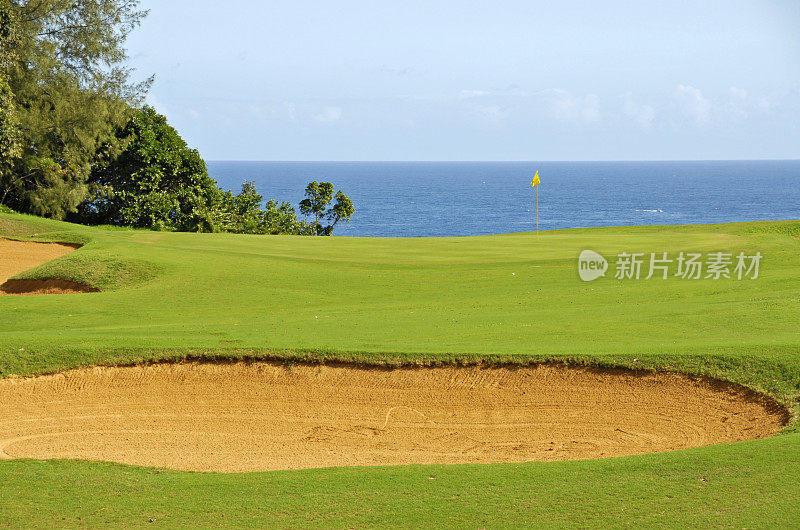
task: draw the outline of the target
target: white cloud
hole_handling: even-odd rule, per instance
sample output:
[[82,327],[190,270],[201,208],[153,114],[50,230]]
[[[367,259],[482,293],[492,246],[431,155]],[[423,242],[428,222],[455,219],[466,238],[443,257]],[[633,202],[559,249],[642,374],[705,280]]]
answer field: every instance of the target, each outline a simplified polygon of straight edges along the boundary
[[694,125],[698,127],[703,127],[708,124],[710,116],[711,108],[709,100],[705,98],[700,90],[690,85],[678,85],[675,94],[675,100],[682,115]]
[[287,101],[285,101],[283,105],[288,117],[291,122],[297,122],[297,116],[296,107],[294,103]]
[[623,115],[629,120],[634,122],[639,128],[646,131],[652,128],[655,117],[655,111],[652,106],[635,102],[631,94],[627,93],[624,100],[622,111]]
[[570,92],[559,89],[551,89],[544,92],[548,100],[549,110],[556,119],[563,122],[580,125],[593,125],[601,121],[600,100],[598,96],[591,93],[584,96],[573,96]]
[[490,89],[486,90],[482,89],[467,89],[461,90],[457,97],[460,99],[466,99],[486,97],[517,98],[527,97],[529,94],[516,85],[510,85],[503,89]]
[[766,111],[772,109],[774,103],[769,99],[765,97],[760,97],[755,99],[756,107],[760,110]]
[[505,119],[509,115],[509,111],[497,105],[489,105],[487,106],[476,106],[474,109],[478,116],[487,121],[495,123],[499,122]]
[[340,120],[342,116],[342,108],[333,106],[329,106],[324,108],[322,112],[314,116],[315,120],[321,123],[332,123]]
[[507,87],[503,92],[504,95],[522,97],[528,96],[528,93],[517,85],[513,84]]
[[749,112],[748,94],[746,90],[735,87],[730,87],[728,91],[728,100],[725,106],[725,117],[734,122],[747,119]]
[[377,71],[389,74],[400,77],[404,77],[412,75],[418,75],[418,72],[412,67],[392,67],[384,65],[377,68]]
[[482,90],[462,90],[459,94],[459,98],[463,99],[467,99],[474,98],[486,95],[486,91]]
[[731,98],[735,100],[746,100],[748,95],[747,90],[736,87],[730,87],[729,92]]
[[725,107],[727,117],[735,121],[742,121],[754,116],[762,115],[773,108],[773,103],[769,98],[761,96],[752,96],[746,90],[736,87],[730,87],[728,91],[728,100]]

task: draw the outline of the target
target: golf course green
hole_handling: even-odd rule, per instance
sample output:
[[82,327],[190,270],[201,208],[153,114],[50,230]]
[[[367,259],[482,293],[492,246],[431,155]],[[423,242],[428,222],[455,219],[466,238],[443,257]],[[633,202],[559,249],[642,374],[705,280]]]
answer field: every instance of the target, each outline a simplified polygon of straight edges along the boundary
[[[18,240],[78,243],[81,249],[15,276],[20,279],[62,279],[94,287],[101,292],[45,296],[0,296],[0,380],[99,365],[126,365],[155,361],[272,359],[287,362],[348,362],[362,364],[529,364],[545,362],[681,372],[735,382],[771,396],[790,410],[791,422],[779,435],[763,439],[656,454],[583,461],[335,468],[233,474],[188,472],[73,460],[0,460],[0,525],[129,526],[393,526],[668,525],[741,527],[786,526],[800,519],[800,221],[738,223],[714,225],[613,227],[453,238],[358,238],[175,233],[84,226],[0,212],[0,237]],[[647,262],[640,279],[614,279],[614,260],[622,252],[643,254],[726,253],[762,254],[758,278],[685,279],[672,275],[647,279]],[[578,255],[588,248],[609,259],[607,275],[586,283],[578,277]]]

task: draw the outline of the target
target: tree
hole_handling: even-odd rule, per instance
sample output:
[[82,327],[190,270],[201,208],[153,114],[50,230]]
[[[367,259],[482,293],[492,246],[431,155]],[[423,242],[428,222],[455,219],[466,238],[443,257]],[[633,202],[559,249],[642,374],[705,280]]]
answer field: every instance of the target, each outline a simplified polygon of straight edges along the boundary
[[225,199],[218,208],[225,220],[219,227],[220,231],[239,233],[262,234],[270,234],[297,233],[299,229],[296,225],[298,223],[294,209],[287,202],[278,205],[277,201],[272,200],[268,202],[266,211],[261,209],[264,199],[257,191],[255,183],[246,181],[242,185],[240,193],[234,195],[228,191],[225,195]]
[[146,105],[137,111],[123,127],[118,128],[113,139],[102,146],[94,163],[89,181],[90,193],[71,220],[91,224],[107,224],[164,230],[264,234],[309,234],[313,232],[308,222],[298,221],[294,208],[289,204],[270,200],[262,210],[263,199],[252,182],[245,182],[238,194],[222,191],[215,180],[208,175],[206,166],[196,149],[191,149],[164,117]]
[[267,201],[266,209],[262,209],[263,197],[257,192],[254,182],[244,182],[240,193],[235,195],[229,192],[224,193],[224,199],[217,209],[224,222],[218,226],[219,231],[254,234],[273,234],[312,235],[312,230],[310,225],[304,221],[299,221],[293,206],[287,202]]
[[13,103],[13,96],[4,78],[0,77],[0,204],[4,204],[4,200],[13,187],[15,177],[13,172],[14,162],[19,156],[21,152],[20,138]]
[[118,129],[113,139],[100,149],[89,179],[90,193],[78,209],[77,220],[94,224],[111,224],[160,229],[202,231],[214,231],[215,225],[222,222],[212,215],[226,201],[216,182],[208,175],[206,166],[196,149],[191,149],[164,117],[146,105],[137,111],[124,126]]
[[[334,187],[332,183],[314,181],[308,184],[305,192],[306,198],[300,202],[300,210],[303,215],[315,217],[311,225],[313,233],[317,235],[331,235],[336,224],[341,220],[349,221],[355,211],[352,201],[340,190],[335,194],[336,202],[332,208],[327,208],[334,197]],[[321,220],[333,221],[329,224],[323,227]]]
[[314,235],[313,228],[307,222],[297,219],[294,207],[289,203],[284,201],[280,203],[274,200],[269,200],[263,218],[266,231],[262,233],[273,234]]
[[13,57],[12,49],[16,39],[16,28],[8,0],[0,0],[0,204],[4,204],[4,200],[13,188],[15,177],[13,172],[14,164],[21,154],[21,141],[15,107],[13,94],[4,74],[5,67]]
[[300,210],[303,215],[314,217],[313,227],[321,227],[320,219],[325,219],[326,208],[332,199],[334,187],[332,183],[328,182],[318,183],[316,180],[307,185],[305,192],[307,198],[300,201]]
[[327,214],[327,219],[333,222],[324,228],[324,235],[331,235],[334,228],[340,220],[350,221],[355,211],[354,206],[350,198],[345,195],[340,189],[336,194],[336,202],[329,212]]
[[19,210],[59,219],[74,211],[86,195],[90,163],[99,147],[110,139],[116,126],[125,123],[133,105],[138,105],[151,82],[131,83],[129,69],[124,66],[127,57],[124,48],[125,38],[147,13],[138,9],[138,0],[0,0],[0,23],[3,34],[0,74],[6,79],[13,95],[13,106],[22,140],[22,150],[13,160],[13,170],[3,178],[4,202]]

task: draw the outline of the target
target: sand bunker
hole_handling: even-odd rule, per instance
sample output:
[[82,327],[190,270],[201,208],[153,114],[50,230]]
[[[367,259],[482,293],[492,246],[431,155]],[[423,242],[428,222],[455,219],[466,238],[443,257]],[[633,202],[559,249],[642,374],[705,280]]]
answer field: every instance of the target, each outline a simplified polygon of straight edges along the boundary
[[500,462],[582,459],[656,452],[764,437],[779,431],[788,419],[786,411],[764,397],[732,385],[669,374],[642,375],[627,371],[602,371],[548,366],[517,368],[453,368],[364,369],[342,366],[296,366],[289,368],[267,363],[248,364],[164,364],[141,367],[97,368],[29,379],[0,380],[0,458],[80,458],[188,470],[229,472],[359,465]]
[[78,283],[62,280],[53,279],[49,280],[9,280],[10,277],[29,269],[62,256],[75,250],[78,246],[55,243],[42,243],[14,241],[0,238],[0,295],[7,294],[33,295],[77,293],[82,292],[96,292],[97,290]]

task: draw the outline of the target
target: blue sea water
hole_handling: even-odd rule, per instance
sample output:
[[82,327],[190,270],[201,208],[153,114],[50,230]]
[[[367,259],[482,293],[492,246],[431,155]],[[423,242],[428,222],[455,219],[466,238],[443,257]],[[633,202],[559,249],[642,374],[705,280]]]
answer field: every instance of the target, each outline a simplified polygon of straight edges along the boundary
[[536,191],[529,186],[534,171],[538,169],[542,183],[539,190],[540,229],[651,224],[690,224],[766,220],[800,219],[800,160],[786,161],[591,162],[269,162],[213,161],[208,163],[210,173],[223,188],[238,191],[243,181],[252,179],[263,196],[297,204],[302,199],[305,185],[312,180],[332,182],[354,200],[356,212],[351,223],[336,225],[335,236],[461,236],[530,231],[536,228]]

